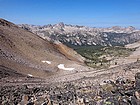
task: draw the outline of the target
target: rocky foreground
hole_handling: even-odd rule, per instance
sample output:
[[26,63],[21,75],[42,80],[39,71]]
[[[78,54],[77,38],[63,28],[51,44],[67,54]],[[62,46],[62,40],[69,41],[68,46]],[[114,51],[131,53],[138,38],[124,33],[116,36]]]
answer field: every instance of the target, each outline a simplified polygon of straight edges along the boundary
[[[140,67],[140,62],[138,61],[139,62],[132,63],[128,65],[124,65],[110,69],[106,70],[92,71],[88,71],[78,72],[74,74],[68,75],[63,76],[65,77],[58,77],[57,80],[51,79],[42,79],[19,74],[17,72],[2,66],[0,69],[0,105],[140,105],[140,71],[139,73]],[[73,75],[75,76],[70,76]]]
[[85,78],[77,80],[71,82],[55,83],[47,85],[39,84],[38,85],[32,84],[14,85],[0,86],[0,104],[5,105],[140,105],[140,73],[135,74],[135,81],[130,80],[122,77],[118,77],[115,81],[111,80],[104,81],[102,84],[96,85],[91,81],[93,78]]

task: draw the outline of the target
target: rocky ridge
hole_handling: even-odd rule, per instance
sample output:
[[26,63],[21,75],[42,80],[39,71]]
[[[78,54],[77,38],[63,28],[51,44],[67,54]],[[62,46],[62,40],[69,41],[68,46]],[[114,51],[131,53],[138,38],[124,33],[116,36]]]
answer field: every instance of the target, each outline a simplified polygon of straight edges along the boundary
[[59,41],[68,45],[100,45],[105,46],[110,45],[108,46],[117,45],[124,45],[132,43],[137,41],[140,40],[140,30],[138,30],[131,26],[129,27],[122,27],[116,26],[109,28],[95,28],[82,26],[74,25],[68,25],[61,22],[61,23],[56,24],[52,25],[51,24],[42,26],[33,25],[23,24],[18,25],[19,27],[23,27],[22,28],[32,32],[44,38],[45,39],[51,40],[55,40]]

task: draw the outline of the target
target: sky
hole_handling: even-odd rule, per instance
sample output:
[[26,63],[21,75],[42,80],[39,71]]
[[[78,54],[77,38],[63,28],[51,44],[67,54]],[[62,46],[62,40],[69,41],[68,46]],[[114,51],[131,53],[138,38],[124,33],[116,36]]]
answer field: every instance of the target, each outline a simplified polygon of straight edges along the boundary
[[133,26],[139,28],[140,28],[140,0],[0,0],[0,17],[15,23],[16,24],[29,24],[40,25],[55,24],[60,22],[64,22],[66,24],[81,25],[93,27],[102,27],[121,26],[125,27],[129,26]]

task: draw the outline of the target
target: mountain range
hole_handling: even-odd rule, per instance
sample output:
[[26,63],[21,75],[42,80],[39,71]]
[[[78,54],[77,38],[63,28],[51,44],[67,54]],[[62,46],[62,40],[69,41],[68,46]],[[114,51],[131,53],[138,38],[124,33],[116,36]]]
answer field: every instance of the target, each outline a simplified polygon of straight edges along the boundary
[[94,45],[109,46],[120,45],[124,45],[128,44],[133,43],[140,40],[140,30],[135,28],[136,27],[129,26],[131,27],[122,27],[116,26],[108,28],[100,28],[81,26],[75,25],[71,25],[65,24],[62,22],[57,24],[52,25],[50,24],[42,26],[34,25],[23,24],[19,24],[18,26],[23,28],[24,29],[32,32],[40,36],[45,39],[59,41],[67,45],[73,46],[90,45]]

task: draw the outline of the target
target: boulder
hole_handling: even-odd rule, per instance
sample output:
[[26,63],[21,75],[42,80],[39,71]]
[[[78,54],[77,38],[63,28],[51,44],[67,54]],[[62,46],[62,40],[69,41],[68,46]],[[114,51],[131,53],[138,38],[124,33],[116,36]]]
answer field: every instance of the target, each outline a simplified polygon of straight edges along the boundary
[[140,72],[138,72],[139,73],[136,73],[135,78],[136,84],[135,82],[135,87],[138,89],[140,89]]

